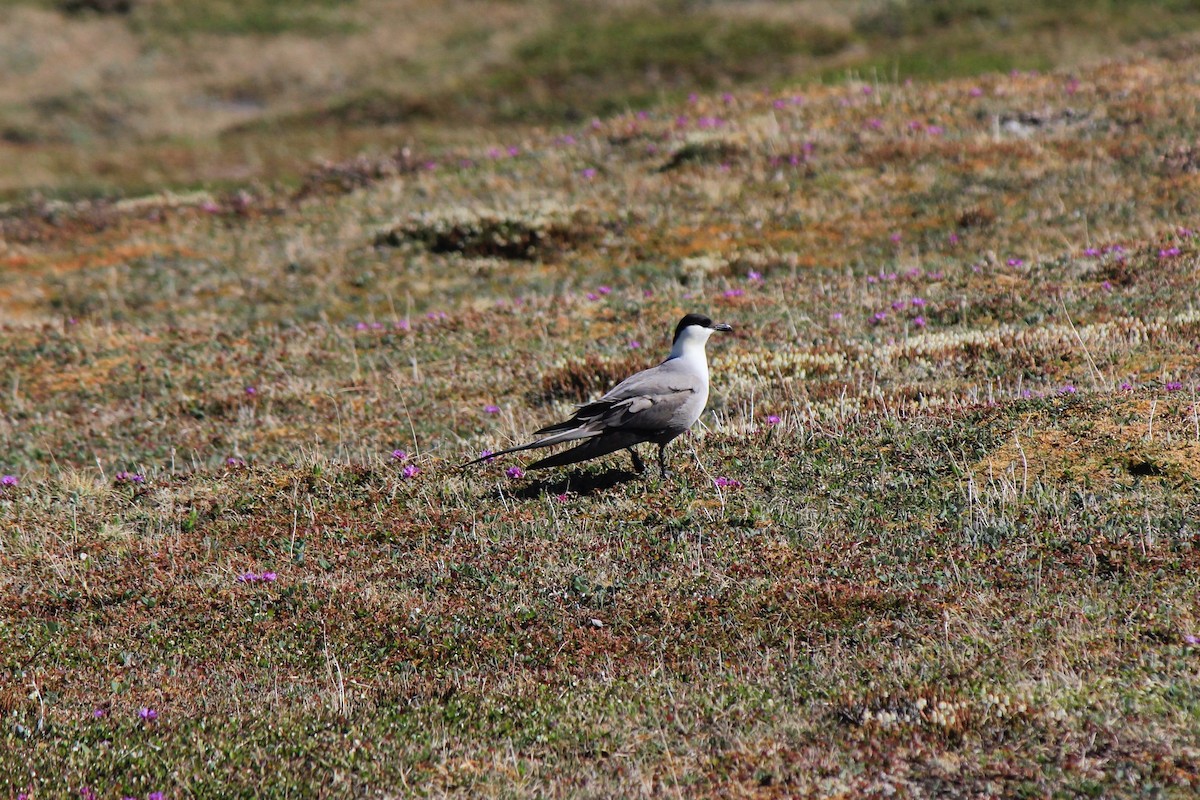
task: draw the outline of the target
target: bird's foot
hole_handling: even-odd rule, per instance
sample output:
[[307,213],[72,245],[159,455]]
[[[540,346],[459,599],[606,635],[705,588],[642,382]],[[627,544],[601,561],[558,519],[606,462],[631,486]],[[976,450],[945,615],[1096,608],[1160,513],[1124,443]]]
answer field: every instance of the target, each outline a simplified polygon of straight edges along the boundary
[[634,470],[638,475],[643,474],[645,470],[645,466],[644,462],[637,452],[631,448],[627,448],[631,456]]

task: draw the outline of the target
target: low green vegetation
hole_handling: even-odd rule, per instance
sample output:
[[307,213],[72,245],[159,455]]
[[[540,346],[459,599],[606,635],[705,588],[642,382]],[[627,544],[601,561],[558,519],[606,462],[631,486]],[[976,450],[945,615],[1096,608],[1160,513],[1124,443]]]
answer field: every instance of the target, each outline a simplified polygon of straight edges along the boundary
[[[1200,312],[1197,307],[1200,154],[1193,139],[1200,52],[1185,33],[1150,54],[1094,63],[1057,56],[1031,31],[1035,14],[1134,16],[1117,4],[842,4],[820,23],[845,41],[827,52],[785,25],[765,37],[794,64],[878,63],[824,82],[754,61],[742,33],[762,30],[765,3],[743,13],[705,5],[713,61],[742,53],[748,72],[697,69],[669,5],[641,19],[604,4],[586,21],[538,4],[470,5],[448,38],[497,62],[474,84],[480,118],[421,105],[421,121],[329,120],[326,94],[178,139],[116,135],[99,171],[85,130],[74,145],[36,136],[19,143],[0,226],[0,793],[14,797],[641,797],[1193,797],[1200,780],[1200,529]],[[624,453],[572,468],[524,474],[519,456],[462,470],[461,463],[519,440],[664,354],[674,321],[695,310],[735,327],[709,347],[713,394],[701,426],[670,446],[675,479],[634,476]],[[1010,18],[1041,66],[911,82],[859,44],[884,35],[899,13],[899,49],[927,36],[931,56]],[[575,62],[581,108],[615,111],[554,124],[538,78]],[[255,49],[297,45],[315,69],[347,33],[261,35]],[[23,7],[8,20],[37,28],[52,11]],[[659,50],[671,80],[637,82]],[[366,2],[311,12],[356,21]],[[84,15],[111,41],[128,23]],[[1144,11],[1185,21],[1189,5]],[[488,97],[513,104],[504,125]],[[43,183],[71,201],[25,191]],[[269,85],[239,68],[240,86]]]

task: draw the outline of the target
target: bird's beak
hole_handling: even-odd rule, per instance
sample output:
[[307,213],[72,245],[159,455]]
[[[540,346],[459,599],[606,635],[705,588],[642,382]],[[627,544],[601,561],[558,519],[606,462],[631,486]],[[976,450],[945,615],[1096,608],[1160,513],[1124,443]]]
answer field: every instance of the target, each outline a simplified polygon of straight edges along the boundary
[[731,326],[725,323],[718,323],[712,326],[714,331],[729,332],[733,330]]

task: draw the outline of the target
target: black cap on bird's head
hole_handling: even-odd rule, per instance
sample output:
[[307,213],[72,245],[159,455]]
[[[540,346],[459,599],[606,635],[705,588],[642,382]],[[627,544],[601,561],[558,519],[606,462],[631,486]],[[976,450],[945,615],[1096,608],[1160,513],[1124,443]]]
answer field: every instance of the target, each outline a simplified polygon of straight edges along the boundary
[[716,331],[723,331],[727,332],[732,330],[730,325],[723,323],[714,323],[709,317],[699,314],[688,314],[680,320],[675,330],[673,341],[677,341],[685,329],[692,326],[696,326]]

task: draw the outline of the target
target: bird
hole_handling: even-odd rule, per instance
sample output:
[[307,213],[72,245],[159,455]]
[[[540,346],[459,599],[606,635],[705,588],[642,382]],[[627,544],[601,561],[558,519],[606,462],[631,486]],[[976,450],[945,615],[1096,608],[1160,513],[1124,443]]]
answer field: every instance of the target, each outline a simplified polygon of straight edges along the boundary
[[709,391],[709,374],[705,346],[713,332],[731,332],[733,327],[724,323],[715,323],[707,316],[690,312],[677,323],[669,356],[661,364],[631,375],[597,400],[579,406],[571,418],[534,431],[540,437],[529,443],[488,454],[466,463],[463,467],[519,451],[542,448],[565,442],[584,440],[580,445],[528,464],[529,470],[574,464],[626,449],[630,452],[636,473],[644,472],[645,464],[633,446],[646,442],[657,443],[660,474],[665,481],[669,475],[665,446],[689,429],[699,418],[706,407]]

